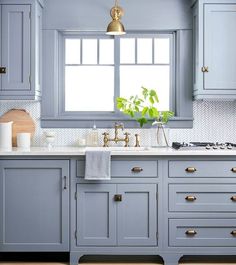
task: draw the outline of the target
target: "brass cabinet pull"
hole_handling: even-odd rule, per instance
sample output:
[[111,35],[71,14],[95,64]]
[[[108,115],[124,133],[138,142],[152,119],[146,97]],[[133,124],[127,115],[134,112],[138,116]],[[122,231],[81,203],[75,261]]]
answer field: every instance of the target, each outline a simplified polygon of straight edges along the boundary
[[184,170],[189,173],[193,173],[197,171],[196,168],[192,167],[189,167]]
[[134,167],[130,170],[135,173],[139,173],[143,171],[144,170],[140,167]]
[[231,235],[236,236],[236,230],[233,230],[231,233]]
[[196,200],[197,198],[196,197],[191,195],[192,196],[187,196],[186,195],[185,200],[190,201],[191,201],[191,202]]
[[236,173],[236,167],[234,167],[230,170],[234,173]]
[[194,230],[188,230],[184,233],[187,235],[193,236],[197,234],[198,233]]
[[0,67],[0,74],[6,74],[6,67]]
[[119,202],[123,201],[122,200],[122,195],[121,194],[118,194],[114,195],[114,201]]
[[236,202],[236,196],[232,196],[231,199],[232,201]]
[[209,71],[209,67],[204,67],[204,65],[201,69],[203,73],[208,73]]

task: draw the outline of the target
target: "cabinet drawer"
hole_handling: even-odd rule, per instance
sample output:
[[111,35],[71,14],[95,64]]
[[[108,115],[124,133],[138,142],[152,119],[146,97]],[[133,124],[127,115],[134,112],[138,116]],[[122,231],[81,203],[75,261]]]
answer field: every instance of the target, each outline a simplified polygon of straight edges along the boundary
[[[144,161],[134,160],[130,161],[122,160],[111,161],[111,176],[114,177],[157,177],[158,162],[156,161]],[[85,171],[85,161],[80,160],[82,161],[77,161],[77,177],[84,177]]]
[[226,212],[236,211],[236,185],[231,185],[213,184],[209,185],[203,184],[169,184],[169,211],[178,212],[182,211],[183,212],[187,211],[194,212],[199,212],[197,211],[206,212],[219,212],[217,211]]
[[236,161],[169,161],[169,177],[223,177],[235,177],[236,179]]
[[187,247],[191,246],[196,247],[225,247],[229,246],[236,247],[236,219],[174,219],[169,219],[169,245],[174,247],[179,246]]

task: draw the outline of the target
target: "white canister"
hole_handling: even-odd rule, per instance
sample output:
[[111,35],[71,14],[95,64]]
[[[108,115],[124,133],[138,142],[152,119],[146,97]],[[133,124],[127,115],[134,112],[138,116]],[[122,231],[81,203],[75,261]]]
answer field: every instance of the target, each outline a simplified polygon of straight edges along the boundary
[[30,148],[31,142],[31,134],[29,133],[17,133],[17,147],[26,149]]
[[11,120],[10,122],[0,123],[0,149],[12,150],[12,126],[13,122]]

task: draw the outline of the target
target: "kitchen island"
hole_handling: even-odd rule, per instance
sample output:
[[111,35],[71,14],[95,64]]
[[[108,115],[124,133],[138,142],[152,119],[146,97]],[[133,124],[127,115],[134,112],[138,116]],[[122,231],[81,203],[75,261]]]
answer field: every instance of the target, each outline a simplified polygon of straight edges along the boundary
[[85,152],[92,148],[63,147],[46,148],[34,147],[29,150],[14,149],[8,152],[0,151],[0,251],[9,252],[38,252],[42,251],[59,252],[70,252],[70,265],[76,265],[83,255],[156,255],[161,256],[166,264],[177,264],[181,257],[187,255],[234,255],[236,250],[236,150],[174,150],[170,148],[144,148],[136,149],[110,148],[111,152],[111,180],[84,180],[85,158]]

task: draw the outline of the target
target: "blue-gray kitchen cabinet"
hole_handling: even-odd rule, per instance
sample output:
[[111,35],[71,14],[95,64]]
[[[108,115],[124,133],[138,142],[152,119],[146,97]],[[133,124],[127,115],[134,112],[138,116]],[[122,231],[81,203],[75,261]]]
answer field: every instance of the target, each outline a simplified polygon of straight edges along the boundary
[[236,0],[217,1],[207,0],[200,0],[195,3],[193,10],[194,47],[194,95],[195,99],[227,99],[231,100],[236,98],[236,52],[235,48],[236,44],[236,33],[233,26],[236,24]]
[[156,188],[156,184],[137,184],[77,184],[77,219],[77,232],[77,246],[157,246],[157,239],[156,235],[157,231],[157,217]]
[[69,251],[69,160],[33,160],[0,160],[0,251]]
[[0,5],[1,13],[0,17],[1,25],[0,34],[1,38],[0,45],[1,50],[0,55],[0,65],[1,69],[0,74],[0,99],[39,99],[41,94],[41,52],[42,46],[41,44],[42,40],[41,35],[42,37],[42,3],[35,0],[16,1],[12,0],[7,1],[5,0],[1,0]]

